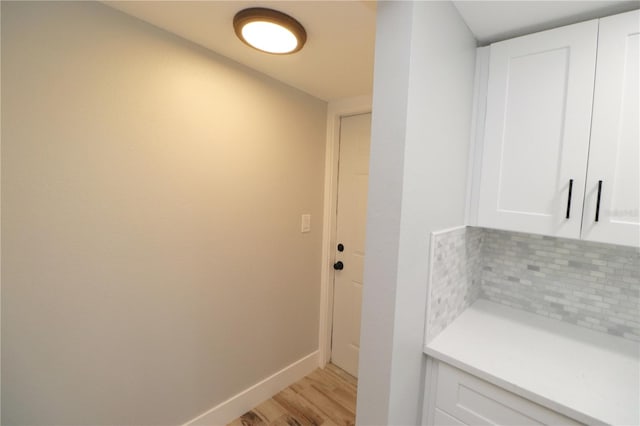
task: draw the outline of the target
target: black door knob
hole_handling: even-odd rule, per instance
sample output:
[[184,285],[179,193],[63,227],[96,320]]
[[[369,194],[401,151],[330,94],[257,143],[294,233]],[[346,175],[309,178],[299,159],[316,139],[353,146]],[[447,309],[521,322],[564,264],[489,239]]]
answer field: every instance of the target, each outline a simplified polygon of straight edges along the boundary
[[334,263],[333,268],[336,270],[342,270],[344,267],[344,265],[342,261],[337,261],[339,262]]

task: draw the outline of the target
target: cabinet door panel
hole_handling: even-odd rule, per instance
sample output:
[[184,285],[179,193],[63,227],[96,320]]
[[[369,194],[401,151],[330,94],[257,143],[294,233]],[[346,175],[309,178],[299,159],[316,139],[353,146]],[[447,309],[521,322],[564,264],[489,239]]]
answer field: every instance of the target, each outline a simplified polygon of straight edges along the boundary
[[443,411],[439,409],[435,409],[434,420],[434,426],[468,426],[463,423],[457,419]]
[[[600,25],[592,130],[582,234],[583,239],[639,246],[640,240],[640,11],[635,11],[602,19]],[[602,180],[599,215],[596,223],[598,188]]]
[[[478,220],[480,226],[578,238],[580,234],[581,216],[588,151],[597,39],[598,21],[590,21],[497,43],[491,46],[487,108]],[[570,179],[573,180],[570,218],[566,218]]]

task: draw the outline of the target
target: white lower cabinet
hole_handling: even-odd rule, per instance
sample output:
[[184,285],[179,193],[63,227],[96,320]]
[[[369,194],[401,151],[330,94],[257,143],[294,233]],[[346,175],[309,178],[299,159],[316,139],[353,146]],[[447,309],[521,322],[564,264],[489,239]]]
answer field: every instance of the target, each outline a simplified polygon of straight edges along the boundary
[[521,426],[530,425],[579,425],[582,424],[560,414],[449,365],[431,359],[426,380],[424,414],[423,424],[440,426],[463,425],[505,425]]

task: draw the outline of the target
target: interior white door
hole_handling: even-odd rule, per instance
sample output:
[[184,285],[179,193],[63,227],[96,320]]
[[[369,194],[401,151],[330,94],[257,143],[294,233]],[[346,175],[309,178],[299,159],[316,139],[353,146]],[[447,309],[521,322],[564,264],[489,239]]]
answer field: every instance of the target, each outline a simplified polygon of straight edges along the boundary
[[[638,246],[640,242],[640,10],[630,12],[601,19],[598,43],[598,55],[591,140],[582,234],[582,239]],[[598,210],[598,193],[600,201]]]
[[589,142],[591,112],[596,56],[598,21],[594,20],[495,43],[491,47],[486,119],[478,215],[479,226],[568,237],[579,238]]
[[370,141],[371,113],[345,117],[341,118],[338,182],[336,245],[336,263],[334,267],[334,302],[333,307],[332,362],[352,375],[357,376],[358,368],[361,309],[365,247],[365,233]]

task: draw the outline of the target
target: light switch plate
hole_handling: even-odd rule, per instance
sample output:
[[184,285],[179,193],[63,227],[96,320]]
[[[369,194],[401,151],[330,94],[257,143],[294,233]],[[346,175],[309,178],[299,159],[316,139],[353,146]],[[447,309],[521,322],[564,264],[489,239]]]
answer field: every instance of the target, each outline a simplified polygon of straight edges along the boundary
[[303,233],[310,232],[311,228],[311,215],[309,214],[303,214],[301,217],[301,232]]

